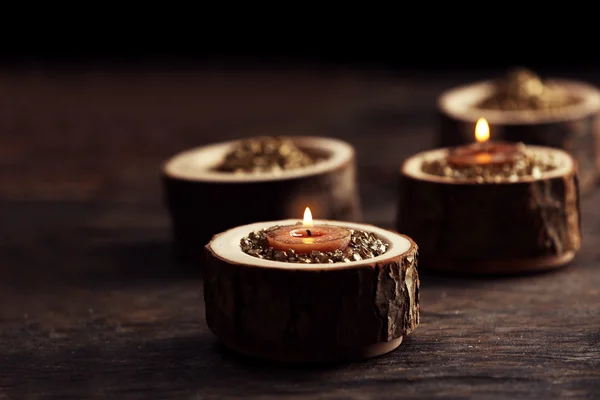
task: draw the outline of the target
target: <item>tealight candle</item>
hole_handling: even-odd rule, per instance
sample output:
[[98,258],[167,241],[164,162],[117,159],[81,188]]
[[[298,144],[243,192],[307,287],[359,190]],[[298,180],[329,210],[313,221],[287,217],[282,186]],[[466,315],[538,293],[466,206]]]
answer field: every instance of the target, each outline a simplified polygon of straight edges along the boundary
[[294,225],[283,226],[275,230],[271,231],[267,234],[267,240],[270,246],[275,250],[286,251],[291,249],[300,254],[306,254],[314,251],[325,252],[331,252],[337,250],[345,250],[349,243],[351,238],[351,231],[341,227],[329,225],[320,225],[314,226],[311,212],[308,206],[304,213],[302,228]]
[[488,123],[484,118],[480,118],[476,123],[475,132],[476,143],[468,145],[456,147],[449,152],[447,162],[454,167],[490,166],[507,165],[513,164],[524,157],[523,153],[520,149],[519,145],[515,143],[499,142],[489,142],[490,134],[490,129]]

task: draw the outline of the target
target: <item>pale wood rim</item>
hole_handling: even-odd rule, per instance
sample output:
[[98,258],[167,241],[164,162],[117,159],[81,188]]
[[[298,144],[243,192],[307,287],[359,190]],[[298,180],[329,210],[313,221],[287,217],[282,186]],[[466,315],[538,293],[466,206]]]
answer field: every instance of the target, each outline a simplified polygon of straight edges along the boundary
[[177,154],[165,162],[163,166],[163,173],[169,178],[203,182],[226,183],[242,183],[276,181],[301,178],[329,173],[347,164],[353,160],[355,155],[354,148],[348,143],[337,139],[313,136],[285,136],[291,139],[300,147],[308,150],[313,149],[317,152],[322,152],[326,154],[326,159],[314,165],[293,170],[276,173],[245,174],[241,175],[231,173],[214,171],[214,167],[222,160],[224,156],[239,140],[216,143],[187,150]]
[[541,180],[550,179],[568,175],[574,172],[575,166],[575,162],[572,156],[564,150],[542,146],[535,146],[527,145],[526,148],[532,151],[549,152],[560,160],[560,166],[551,171],[545,173],[539,178],[530,177],[522,178],[514,182],[507,181],[479,183],[471,179],[460,180],[455,178],[445,177],[428,174],[422,171],[421,167],[422,161],[440,159],[447,156],[452,148],[442,148],[418,153],[405,160],[400,169],[400,173],[405,176],[418,180],[443,184],[462,184],[485,185],[509,185],[514,184],[529,183]]
[[361,230],[374,233],[382,240],[390,245],[386,253],[373,258],[345,263],[321,264],[305,264],[281,262],[261,259],[249,255],[243,252],[240,247],[240,240],[251,232],[277,225],[292,225],[302,221],[294,219],[276,221],[260,222],[236,227],[216,235],[206,247],[215,257],[230,264],[237,264],[241,266],[310,271],[322,271],[343,270],[372,265],[407,255],[417,246],[412,239],[407,236],[371,225],[351,222],[324,220],[313,220],[314,225],[326,224]]
[[600,112],[600,91],[593,85],[577,81],[561,79],[548,79],[547,83],[563,87],[572,95],[582,100],[581,101],[551,114],[542,111],[526,110],[505,111],[501,110],[483,110],[475,108],[476,104],[490,96],[494,90],[494,81],[490,80],[482,81],[450,89],[441,94],[438,100],[438,107],[442,112],[455,119],[475,123],[480,118],[485,118],[490,124],[499,125],[537,124],[576,120]]

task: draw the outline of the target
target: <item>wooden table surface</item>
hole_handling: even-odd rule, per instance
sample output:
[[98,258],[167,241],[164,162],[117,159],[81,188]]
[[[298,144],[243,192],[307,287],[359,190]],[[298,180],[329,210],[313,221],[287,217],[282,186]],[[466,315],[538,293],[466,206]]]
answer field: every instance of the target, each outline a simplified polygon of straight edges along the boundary
[[[600,398],[600,191],[587,195],[583,202],[584,247],[571,267],[549,274],[503,279],[480,279],[421,276],[422,323],[397,351],[371,361],[315,368],[275,365],[240,357],[219,347],[204,321],[201,278],[177,265],[171,257],[169,222],[161,201],[160,162],[181,149],[224,139],[271,133],[326,135],[345,139],[357,147],[365,221],[388,227],[393,226],[396,171],[403,158],[432,146],[435,97],[441,90],[472,79],[491,76],[394,75],[372,72],[279,70],[275,71],[197,70],[166,71],[132,70],[102,72],[3,71],[0,76],[0,399],[85,398],[135,399],[287,398],[482,398]],[[208,210],[212,215],[226,210]]]

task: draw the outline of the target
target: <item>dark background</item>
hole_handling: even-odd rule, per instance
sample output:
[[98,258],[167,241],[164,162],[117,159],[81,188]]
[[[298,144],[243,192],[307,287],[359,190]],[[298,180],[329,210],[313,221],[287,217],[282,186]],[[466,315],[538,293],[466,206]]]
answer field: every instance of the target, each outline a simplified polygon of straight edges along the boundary
[[326,42],[318,45],[298,44],[279,45],[273,44],[220,46],[216,44],[192,46],[176,46],[163,48],[142,42],[124,46],[86,46],[78,49],[67,46],[39,46],[26,50],[0,49],[0,66],[12,68],[42,67],[48,68],[127,67],[196,67],[205,65],[240,68],[269,67],[346,67],[364,69],[379,69],[397,71],[456,71],[504,69],[516,66],[524,66],[542,73],[560,71],[593,73],[600,70],[600,56],[574,48],[558,46],[550,52],[544,50],[534,51],[513,47],[504,51],[496,49],[484,54],[475,46],[467,46],[459,49],[451,48],[441,42],[433,46],[420,43],[398,49],[387,46],[378,47],[362,46],[353,47],[330,45]]

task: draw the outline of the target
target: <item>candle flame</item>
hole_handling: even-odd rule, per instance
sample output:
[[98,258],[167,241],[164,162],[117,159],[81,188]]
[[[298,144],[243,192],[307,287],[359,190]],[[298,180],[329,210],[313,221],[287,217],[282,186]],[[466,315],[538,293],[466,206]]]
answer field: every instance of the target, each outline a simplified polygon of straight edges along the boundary
[[309,208],[310,207],[306,207],[305,212],[304,210],[303,225],[304,227],[309,228],[313,227],[313,221],[312,214]]
[[490,130],[489,126],[487,122],[484,118],[480,118],[477,122],[476,124],[475,131],[475,137],[477,141],[477,142],[482,143],[488,141],[490,136]]

